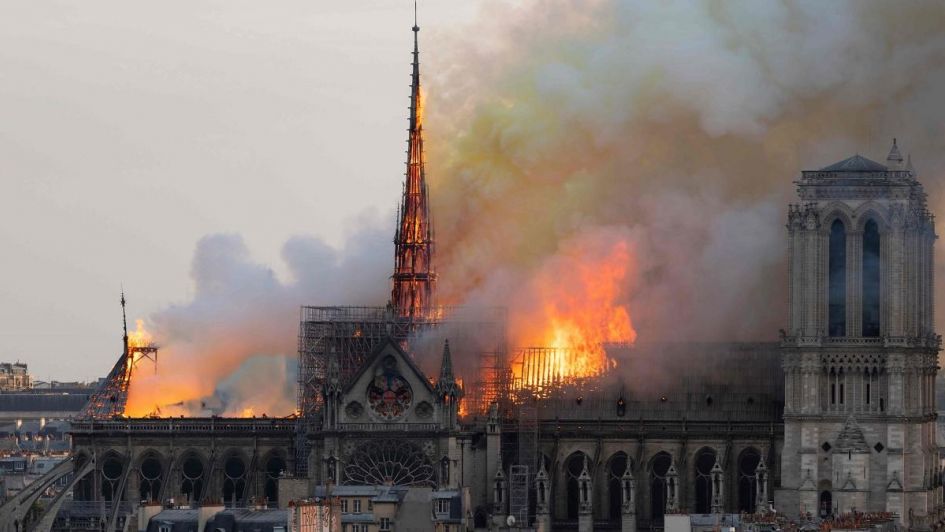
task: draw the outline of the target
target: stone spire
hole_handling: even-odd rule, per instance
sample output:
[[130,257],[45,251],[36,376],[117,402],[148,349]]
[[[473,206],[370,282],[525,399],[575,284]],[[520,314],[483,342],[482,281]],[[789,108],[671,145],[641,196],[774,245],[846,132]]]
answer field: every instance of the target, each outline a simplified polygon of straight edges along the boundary
[[434,252],[433,226],[428,203],[428,191],[425,179],[422,126],[422,108],[420,82],[418,37],[419,27],[415,20],[413,28],[414,38],[406,175],[395,237],[395,266],[392,278],[393,284],[390,304],[401,318],[423,318],[435,304],[435,292],[436,274],[433,264]]
[[891,171],[892,170],[898,170],[902,169],[903,158],[901,155],[897,145],[897,139],[894,137],[892,146],[886,160]]
[[437,394],[442,397],[446,395],[449,395],[455,398],[461,397],[463,393],[457,382],[453,372],[449,342],[448,339],[444,342],[444,347],[442,355],[441,370],[439,379],[434,388]]

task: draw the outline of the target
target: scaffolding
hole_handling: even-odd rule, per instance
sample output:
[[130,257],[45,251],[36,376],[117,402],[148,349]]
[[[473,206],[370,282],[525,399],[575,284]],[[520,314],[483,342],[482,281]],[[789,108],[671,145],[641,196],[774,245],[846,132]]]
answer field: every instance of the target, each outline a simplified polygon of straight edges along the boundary
[[423,318],[408,318],[391,307],[306,307],[301,308],[299,344],[300,370],[299,374],[298,405],[300,417],[309,418],[317,416],[322,406],[322,388],[330,361],[336,362],[343,387],[360,368],[368,356],[387,338],[395,340],[418,361],[439,361],[444,340],[448,338],[462,379],[475,384],[478,393],[467,395],[466,411],[481,413],[508,388],[509,373],[506,369],[506,313],[504,308],[440,307],[425,312]]
[[126,301],[122,291],[121,300],[123,327],[123,350],[118,360],[105,379],[91,396],[82,411],[79,417],[95,419],[105,419],[124,415],[127,402],[129,386],[136,367],[141,361],[146,360],[151,362],[156,373],[159,347],[153,343],[141,344],[130,344],[129,339],[125,309]]
[[529,466],[523,465],[514,465],[510,467],[509,482],[509,512],[511,516],[514,516],[516,524],[521,527],[528,527],[530,523],[529,494],[530,479]]

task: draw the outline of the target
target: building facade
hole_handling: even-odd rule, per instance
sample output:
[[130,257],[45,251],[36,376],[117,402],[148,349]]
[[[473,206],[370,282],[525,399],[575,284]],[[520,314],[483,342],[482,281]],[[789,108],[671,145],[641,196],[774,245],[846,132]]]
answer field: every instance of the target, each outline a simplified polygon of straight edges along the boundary
[[[182,507],[289,506],[288,498],[331,513],[332,521],[353,530],[408,530],[422,516],[421,530],[615,530],[662,529],[672,514],[764,514],[773,508],[794,520],[859,511],[888,513],[913,530],[942,529],[942,475],[936,438],[935,381],[940,338],[934,331],[933,276],[934,225],[921,184],[894,144],[885,165],[857,155],[817,171],[804,171],[797,182],[800,204],[789,207],[786,245],[790,250],[789,321],[779,343],[634,345],[615,371],[590,381],[532,389],[510,385],[504,321],[498,328],[443,321],[450,310],[429,307],[435,298],[433,239],[423,166],[416,25],[406,181],[398,224],[392,300],[388,307],[317,309],[317,319],[301,319],[299,416],[281,419],[136,419],[91,415],[74,423],[74,499],[60,511],[59,527],[117,530],[163,504],[165,520],[200,518]],[[496,377],[484,384],[461,385],[451,353],[487,352],[479,369]],[[435,337],[441,354],[438,372],[423,372],[414,351]],[[116,395],[98,395],[111,413]],[[489,330],[488,348],[473,345]]]
[[933,291],[934,275],[933,246],[936,235],[922,186],[894,143],[884,166],[858,155],[817,171],[803,172],[797,186],[801,204],[791,206],[788,219],[790,255],[790,324],[782,339],[785,378],[784,445],[782,483],[775,500],[781,509],[807,512],[889,511],[904,517],[932,514],[941,503],[940,465],[936,435],[935,381],[941,337],[935,333]]

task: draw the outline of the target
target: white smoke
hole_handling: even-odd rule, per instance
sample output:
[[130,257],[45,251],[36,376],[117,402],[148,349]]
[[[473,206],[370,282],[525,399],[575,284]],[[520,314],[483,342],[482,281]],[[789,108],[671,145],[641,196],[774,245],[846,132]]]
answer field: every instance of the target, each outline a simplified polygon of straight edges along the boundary
[[428,63],[431,164],[444,290],[453,300],[486,299],[513,307],[526,293],[529,279],[562,256],[562,243],[598,238],[602,228],[631,247],[636,267],[615,303],[628,309],[641,340],[772,340],[786,321],[785,210],[794,197],[793,182],[800,170],[818,168],[859,152],[882,162],[894,136],[913,154],[934,210],[942,211],[940,177],[945,169],[945,108],[939,95],[945,91],[945,6],[931,2],[599,2],[493,2],[473,31],[449,37],[448,53],[431,56]]
[[[534,0],[526,2],[491,1],[474,27],[448,36],[434,34],[424,53],[428,169],[439,249],[438,261],[443,302],[507,305],[526,322],[542,307],[532,280],[553,271],[563,287],[581,292],[566,273],[582,242],[592,251],[627,246],[632,260],[612,303],[628,310],[640,340],[771,340],[786,322],[785,210],[794,197],[792,181],[801,170],[821,167],[859,152],[881,162],[894,135],[913,156],[934,211],[943,212],[941,178],[945,171],[945,5],[935,2],[836,1],[832,2],[646,2]],[[195,299],[153,316],[167,354],[160,367],[175,376],[144,382],[138,393],[162,395],[160,386],[198,390],[182,400],[222,394],[218,385],[259,355],[294,358],[299,304],[384,304],[391,261],[390,226],[351,239],[350,247],[338,251],[315,239],[292,239],[282,253],[296,279],[281,283],[267,267],[254,263],[238,236],[212,236],[199,243],[194,262]]]
[[392,249],[389,229],[374,221],[362,220],[344,249],[336,249],[313,237],[293,237],[285,243],[281,254],[292,278],[286,281],[279,280],[271,268],[254,261],[240,236],[231,234],[210,235],[198,242],[191,270],[195,294],[191,301],[172,306],[151,316],[149,323],[161,347],[157,374],[139,371],[132,383],[128,411],[130,415],[142,415],[159,410],[162,415],[223,413],[233,415],[251,412],[256,415],[286,415],[296,410],[297,342],[300,305],[375,304],[387,297],[389,266],[392,262]]

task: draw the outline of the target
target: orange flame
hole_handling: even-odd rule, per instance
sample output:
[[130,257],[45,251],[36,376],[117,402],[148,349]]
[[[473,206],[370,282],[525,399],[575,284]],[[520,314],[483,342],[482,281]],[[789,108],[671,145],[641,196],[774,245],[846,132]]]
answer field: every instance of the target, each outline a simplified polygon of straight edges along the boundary
[[529,387],[547,384],[551,381],[568,382],[578,379],[597,376],[616,366],[616,361],[608,357],[604,347],[608,343],[632,343],[636,338],[629,311],[623,300],[630,271],[633,264],[629,243],[623,239],[602,243],[591,241],[572,241],[552,262],[541,269],[531,282],[531,288],[540,303],[539,307],[514,318],[513,331],[518,333],[520,345],[550,347],[555,349],[545,352],[541,372],[523,373],[524,352],[513,363],[513,376],[520,387]]

